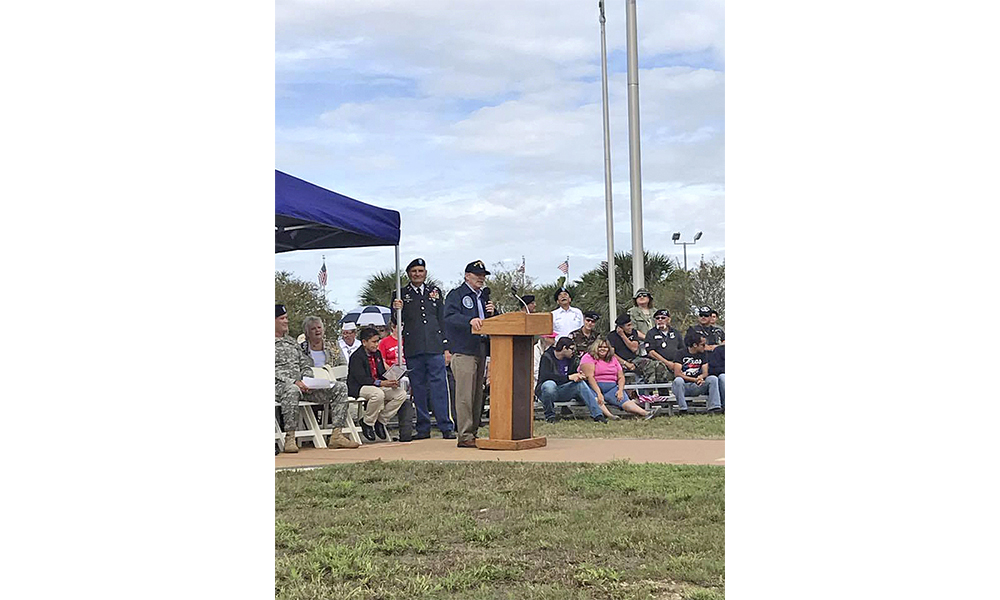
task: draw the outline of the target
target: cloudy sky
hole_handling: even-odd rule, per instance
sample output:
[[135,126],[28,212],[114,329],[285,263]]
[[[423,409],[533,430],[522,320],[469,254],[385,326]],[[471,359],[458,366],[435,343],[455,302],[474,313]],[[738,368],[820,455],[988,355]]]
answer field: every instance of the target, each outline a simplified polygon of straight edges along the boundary
[[[276,4],[276,169],[368,203],[402,213],[401,265],[418,256],[426,258],[431,274],[448,285],[460,281],[465,264],[473,260],[514,265],[525,257],[527,274],[544,283],[558,278],[557,265],[569,255],[572,276],[578,276],[606,259],[600,36],[597,0],[479,2],[475,1],[278,0]],[[725,257],[724,164],[724,4],[720,1],[639,1],[637,6],[644,249],[681,257],[669,236],[679,230],[685,240],[702,230],[703,238],[689,250],[688,261]],[[625,0],[609,0],[606,7],[616,252],[630,250]],[[394,267],[393,249],[388,247],[275,254],[276,268],[314,282],[324,254],[329,272],[328,297],[340,310],[355,307],[359,290],[369,273]]]

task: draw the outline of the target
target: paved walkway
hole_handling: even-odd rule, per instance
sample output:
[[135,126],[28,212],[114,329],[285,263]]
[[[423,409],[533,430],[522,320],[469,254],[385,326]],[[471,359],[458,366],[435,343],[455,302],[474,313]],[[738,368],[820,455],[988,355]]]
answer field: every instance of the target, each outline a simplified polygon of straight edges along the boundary
[[724,440],[600,439],[568,439],[548,438],[546,447],[516,451],[498,451],[458,448],[455,441],[431,438],[407,443],[392,442],[370,443],[356,449],[327,449],[303,448],[296,454],[281,454],[275,457],[276,468],[296,468],[379,460],[482,461],[569,462],[607,462],[613,460],[627,459],[635,463],[697,464],[724,465]]

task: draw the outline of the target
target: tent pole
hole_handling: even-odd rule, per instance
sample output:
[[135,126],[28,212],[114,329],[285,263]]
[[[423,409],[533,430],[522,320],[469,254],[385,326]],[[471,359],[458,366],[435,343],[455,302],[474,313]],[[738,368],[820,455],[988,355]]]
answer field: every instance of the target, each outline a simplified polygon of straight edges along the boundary
[[[402,344],[402,328],[401,309],[396,310],[397,334],[397,364],[401,365],[403,361]],[[402,300],[400,280],[399,251],[398,245],[395,246],[396,293],[396,298]]]

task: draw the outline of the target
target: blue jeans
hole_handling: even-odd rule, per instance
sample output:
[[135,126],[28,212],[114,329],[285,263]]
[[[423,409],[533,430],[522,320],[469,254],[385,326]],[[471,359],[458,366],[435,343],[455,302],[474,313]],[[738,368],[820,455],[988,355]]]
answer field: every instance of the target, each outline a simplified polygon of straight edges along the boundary
[[567,402],[575,398],[583,401],[587,406],[593,418],[603,414],[597,403],[596,395],[585,381],[569,382],[560,385],[549,379],[541,384],[538,395],[543,405],[546,419],[555,418],[555,401]]
[[696,396],[701,395],[708,394],[709,398],[707,404],[707,409],[722,408],[719,377],[710,374],[701,385],[685,381],[680,377],[676,377],[671,386],[679,408],[685,412],[688,408],[686,400],[686,395]]
[[449,395],[446,379],[444,354],[420,354],[406,357],[406,362],[413,391],[414,403],[416,410],[416,430],[418,434],[429,434],[431,429],[430,411],[433,411],[439,429],[442,433],[454,430],[454,425],[449,415]]
[[602,393],[606,404],[621,408],[623,403],[629,401],[628,395],[623,395],[622,403],[617,400],[617,394],[618,386],[617,382],[599,382],[598,380],[597,384]]
[[724,373],[717,375],[719,382],[719,389],[721,402],[721,406],[724,411],[725,407],[725,374]]

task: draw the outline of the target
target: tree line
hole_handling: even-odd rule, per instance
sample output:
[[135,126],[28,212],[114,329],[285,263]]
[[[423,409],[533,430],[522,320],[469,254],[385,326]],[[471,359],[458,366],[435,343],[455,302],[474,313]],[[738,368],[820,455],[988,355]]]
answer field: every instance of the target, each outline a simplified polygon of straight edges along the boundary
[[[553,294],[564,285],[573,298],[572,305],[585,311],[592,310],[601,314],[600,330],[611,330],[615,317],[633,307],[632,253],[616,253],[614,260],[617,315],[609,315],[608,290],[608,265],[606,261],[567,284],[562,276],[551,282],[542,283],[519,272],[517,266],[501,262],[490,265],[485,285],[491,288],[491,299],[504,312],[517,311],[522,306],[510,289],[515,286],[522,295],[531,294],[536,296],[537,312],[554,310],[557,306]],[[659,253],[646,251],[644,255],[645,287],[653,295],[655,308],[666,308],[671,314],[673,327],[681,331],[697,323],[696,308],[706,304],[719,312],[719,325],[725,327],[725,261],[703,260],[696,266],[685,271],[676,260]],[[275,272],[276,297],[284,302],[289,313],[290,335],[296,338],[301,332],[302,319],[309,315],[316,315],[323,319],[329,329],[337,329],[344,312],[330,307],[317,284],[299,280],[287,272]],[[388,306],[396,285],[394,269],[387,269],[370,275],[359,293],[358,304]],[[462,278],[447,285],[429,275],[427,284],[439,287],[444,294],[463,283]],[[401,286],[409,284],[405,274],[401,272]]]

